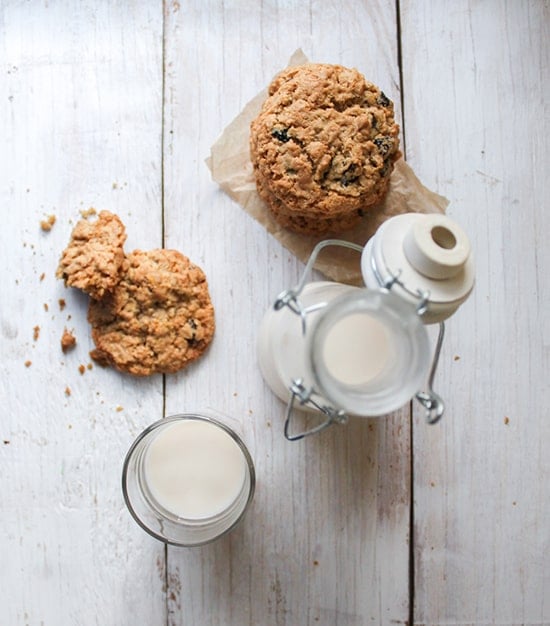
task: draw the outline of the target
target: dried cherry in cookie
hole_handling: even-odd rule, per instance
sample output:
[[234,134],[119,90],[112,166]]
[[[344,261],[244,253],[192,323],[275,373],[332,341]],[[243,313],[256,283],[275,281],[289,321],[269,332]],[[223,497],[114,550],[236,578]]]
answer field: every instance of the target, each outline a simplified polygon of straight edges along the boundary
[[146,376],[155,373],[170,373],[178,371],[202,355],[212,340],[215,327],[213,306],[210,297],[205,274],[185,256],[175,250],[158,249],[149,251],[135,251],[126,257],[121,278],[115,289],[100,300],[89,302],[88,319],[92,327],[92,336],[97,348],[91,353],[95,360],[137,376]]

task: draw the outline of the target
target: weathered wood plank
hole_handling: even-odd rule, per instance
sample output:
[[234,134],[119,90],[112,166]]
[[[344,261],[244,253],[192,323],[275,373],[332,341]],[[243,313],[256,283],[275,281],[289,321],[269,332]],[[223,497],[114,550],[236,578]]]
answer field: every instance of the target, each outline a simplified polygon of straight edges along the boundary
[[394,7],[385,3],[312,3],[276,2],[182,3],[166,4],[165,219],[166,246],[179,248],[206,270],[217,312],[217,335],[207,356],[181,375],[167,379],[167,414],[209,406],[234,418],[255,459],[259,484],[253,507],[242,526],[215,545],[192,550],[168,549],[169,619],[170,624],[347,624],[386,623],[408,619],[409,440],[407,411],[382,421],[358,420],[302,443],[287,443],[282,434],[283,405],[273,398],[260,377],[255,356],[256,335],[262,314],[281,290],[295,283],[303,267],[240,208],[218,190],[203,162],[219,133],[301,46],[311,60],[355,65],[399,101]]
[[550,438],[548,370],[550,352],[548,279],[550,223],[547,210],[548,186],[549,14],[547,2],[473,2],[463,1],[450,4],[438,2],[406,3],[401,17],[406,130],[409,161],[425,181],[452,200],[449,211],[469,232],[475,249],[478,279],[473,297],[450,322],[437,385],[447,400],[448,412],[442,423],[433,429],[425,426],[419,413],[414,425],[415,575],[415,621],[420,624],[541,624],[550,622],[550,578],[548,566],[550,498],[547,486],[550,463],[544,447]]
[[[4,624],[154,624],[164,621],[164,547],[146,536],[131,519],[124,506],[120,486],[121,465],[128,445],[142,427],[162,415],[162,379],[136,380],[96,367],[80,375],[78,367],[89,363],[90,338],[86,318],[86,300],[54,279],[57,262],[80,210],[92,206],[117,211],[129,229],[128,248],[161,245],[162,9],[149,2],[122,3],[61,1],[53,3],[2,2],[0,9],[0,207],[2,218],[0,241],[4,271],[0,309],[0,397],[3,401],[0,428],[1,515],[0,622]],[[78,342],[75,351],[63,356],[59,345],[64,326],[73,328]],[[41,231],[39,221],[51,213],[58,217],[50,233]],[[67,305],[62,312],[57,300],[62,297]],[[34,326],[40,326],[39,336],[33,339]]]

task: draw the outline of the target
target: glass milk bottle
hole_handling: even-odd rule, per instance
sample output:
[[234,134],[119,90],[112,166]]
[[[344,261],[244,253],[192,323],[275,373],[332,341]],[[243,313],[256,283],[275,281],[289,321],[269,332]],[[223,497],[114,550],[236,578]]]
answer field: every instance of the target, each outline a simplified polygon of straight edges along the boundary
[[[274,393],[288,403],[285,424],[285,436],[289,439],[298,439],[318,431],[335,422],[345,421],[348,415],[365,416],[380,416],[396,410],[415,396],[427,407],[430,422],[438,421],[443,412],[443,401],[431,388],[443,337],[443,323],[469,295],[473,286],[473,262],[467,237],[457,224],[444,215],[407,214],[392,218],[383,224],[365,248],[339,240],[326,240],[314,249],[299,286],[281,293],[272,309],[267,311],[261,323],[258,340],[258,360],[263,377]],[[321,249],[334,245],[348,247],[361,252],[361,268],[367,289],[326,281],[306,283],[306,277]],[[301,410],[320,412],[325,420],[310,431],[295,435],[289,434],[289,420],[298,400]],[[440,333],[433,358],[425,324],[440,322]],[[428,392],[419,391],[427,379]]]

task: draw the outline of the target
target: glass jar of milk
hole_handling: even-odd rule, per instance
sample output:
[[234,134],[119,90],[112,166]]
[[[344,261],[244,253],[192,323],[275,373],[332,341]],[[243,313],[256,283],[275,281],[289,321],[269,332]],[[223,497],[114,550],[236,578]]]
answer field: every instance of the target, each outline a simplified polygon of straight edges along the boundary
[[231,530],[242,518],[253,497],[255,482],[255,473],[252,459],[245,445],[235,432],[220,421],[207,415],[187,414],[168,417],[157,421],[141,433],[129,449],[124,463],[122,482],[123,494],[130,513],[141,527],[154,537],[166,543],[182,546],[195,546],[211,542]]

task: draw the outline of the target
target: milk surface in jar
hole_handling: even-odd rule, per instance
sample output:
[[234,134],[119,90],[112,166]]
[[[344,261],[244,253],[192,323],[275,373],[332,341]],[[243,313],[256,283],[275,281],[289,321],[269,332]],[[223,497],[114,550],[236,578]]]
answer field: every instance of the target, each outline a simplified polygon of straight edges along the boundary
[[352,313],[336,322],[326,335],[322,351],[322,355],[328,371],[332,376],[343,384],[352,386],[365,385],[382,372],[390,360],[393,349],[387,329],[380,321],[369,315],[362,313]]
[[197,520],[212,517],[224,511],[237,499],[243,488],[246,475],[246,463],[241,450],[237,444],[227,433],[208,421],[198,420],[173,422],[160,432],[150,443],[144,456],[144,482],[153,501],[173,515],[190,520]]

